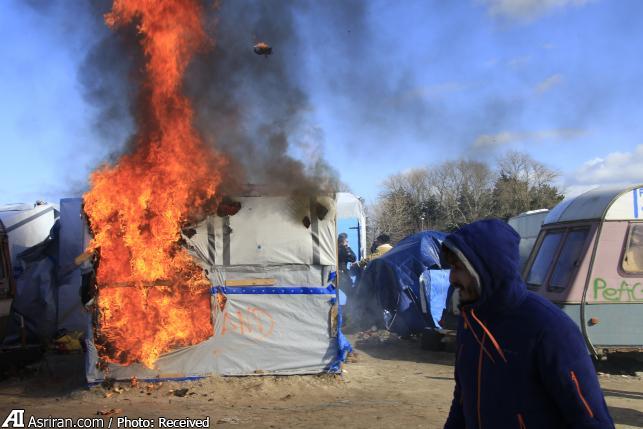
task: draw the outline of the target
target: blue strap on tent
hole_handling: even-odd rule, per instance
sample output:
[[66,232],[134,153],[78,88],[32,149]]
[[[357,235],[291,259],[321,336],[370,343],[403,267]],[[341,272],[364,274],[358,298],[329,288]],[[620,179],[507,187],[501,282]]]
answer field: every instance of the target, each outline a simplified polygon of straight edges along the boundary
[[335,287],[331,286],[324,288],[318,287],[296,286],[273,286],[269,287],[261,286],[237,286],[233,287],[219,286],[211,287],[211,292],[213,295],[219,292],[226,294],[273,294],[278,295],[282,294],[289,295],[335,295]]

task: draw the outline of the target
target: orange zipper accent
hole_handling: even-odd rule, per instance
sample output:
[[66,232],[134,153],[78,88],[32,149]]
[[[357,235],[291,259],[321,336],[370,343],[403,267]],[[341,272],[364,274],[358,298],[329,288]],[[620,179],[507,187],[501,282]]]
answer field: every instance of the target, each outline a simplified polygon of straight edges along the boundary
[[527,429],[527,428],[523,417],[521,413],[517,414],[517,418],[519,423],[519,428],[522,429]]
[[502,350],[499,345],[495,338],[488,329],[477,317],[473,309],[472,308],[471,313],[472,317],[476,320],[490,339],[505,363],[507,363],[507,361]]
[[578,380],[574,371],[570,371],[571,378],[576,387],[578,394],[586,409],[590,417],[593,418],[594,414],[591,408],[582,393]]
[[[468,323],[471,328],[471,332],[473,336],[476,341],[487,355],[492,362],[495,363],[495,361],[491,354],[484,346],[480,340],[472,326],[469,322],[466,312],[462,312],[463,317],[466,323]],[[483,335],[487,335],[484,333],[483,331]]]

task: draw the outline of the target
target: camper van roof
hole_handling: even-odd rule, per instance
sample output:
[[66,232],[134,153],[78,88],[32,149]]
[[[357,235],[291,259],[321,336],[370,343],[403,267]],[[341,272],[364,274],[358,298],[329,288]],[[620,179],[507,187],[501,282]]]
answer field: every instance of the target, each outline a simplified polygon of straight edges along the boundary
[[[619,197],[638,188],[642,188],[643,185],[634,185],[622,186],[596,186],[575,197],[565,199],[550,211],[545,220],[544,225],[556,223],[583,220],[600,220],[605,218],[608,211]],[[643,218],[643,213],[640,217]]]

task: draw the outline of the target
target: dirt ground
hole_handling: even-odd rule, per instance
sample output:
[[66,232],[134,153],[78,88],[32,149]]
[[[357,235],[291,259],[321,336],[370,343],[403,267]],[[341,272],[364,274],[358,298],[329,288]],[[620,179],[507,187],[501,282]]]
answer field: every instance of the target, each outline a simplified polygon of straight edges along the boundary
[[[31,414],[40,417],[96,417],[98,412],[113,412],[112,417],[144,418],[171,417],[210,418],[210,425],[218,427],[297,428],[349,427],[356,428],[382,428],[405,427],[441,428],[449,410],[453,386],[453,354],[422,351],[416,341],[400,339],[385,332],[370,332],[349,336],[357,352],[356,358],[346,364],[342,375],[272,377],[268,376],[244,377],[216,377],[192,382],[140,383],[134,387],[127,383],[117,384],[109,389],[100,386],[86,388],[82,371],[82,355],[53,355],[16,376],[0,381],[0,421],[4,419],[11,409],[24,408],[26,420]],[[617,428],[643,427],[643,380],[638,376],[598,373]]]

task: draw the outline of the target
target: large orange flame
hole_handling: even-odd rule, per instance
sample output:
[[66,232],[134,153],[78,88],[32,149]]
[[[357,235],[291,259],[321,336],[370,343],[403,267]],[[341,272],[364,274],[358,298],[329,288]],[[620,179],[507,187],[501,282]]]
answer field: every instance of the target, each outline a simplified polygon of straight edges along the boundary
[[209,282],[202,271],[179,244],[181,226],[205,205],[211,204],[221,179],[219,172],[226,162],[205,146],[192,125],[193,113],[190,102],[182,93],[182,80],[185,69],[195,52],[208,46],[209,41],[202,25],[202,10],[198,0],[115,0],[111,12],[105,16],[106,23],[113,29],[136,22],[146,60],[145,78],[142,89],[143,108],[139,115],[139,129],[134,150],[120,159],[115,165],[102,167],[91,175],[91,190],[84,195],[84,207],[94,235],[89,250],[99,250],[100,258],[97,274],[99,319],[96,340],[98,351],[104,361],[125,364],[141,362],[150,368],[161,354],[173,348],[201,342],[213,334],[210,307]]

